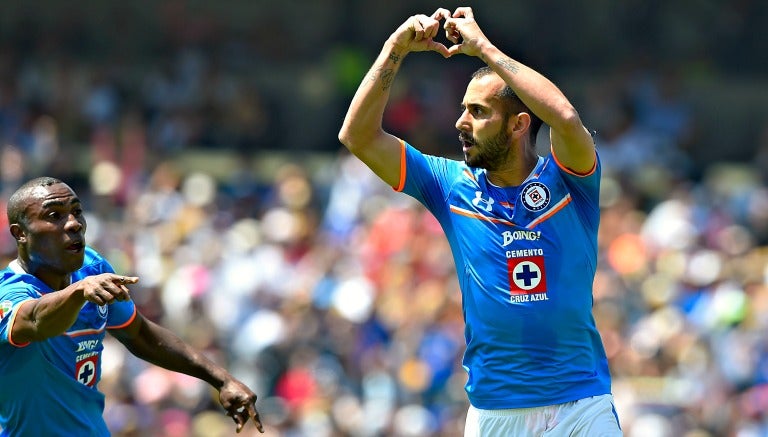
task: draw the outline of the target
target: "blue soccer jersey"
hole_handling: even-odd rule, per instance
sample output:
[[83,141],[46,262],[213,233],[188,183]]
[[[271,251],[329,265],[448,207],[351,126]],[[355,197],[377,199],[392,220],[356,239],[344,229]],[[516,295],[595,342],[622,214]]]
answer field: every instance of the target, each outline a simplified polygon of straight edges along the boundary
[[[62,335],[38,342],[20,344],[12,339],[11,330],[16,312],[20,306],[53,290],[35,277],[26,273],[15,262],[0,272],[0,420],[1,436],[108,436],[109,432],[103,419],[104,395],[96,389],[101,376],[101,357],[105,330],[127,326],[135,318],[136,310],[132,300],[101,306],[88,302],[84,305],[75,323]],[[87,247],[83,267],[72,275],[72,282],[101,273],[114,272],[112,266],[93,249]]]
[[463,364],[468,374],[466,389],[471,404],[480,409],[522,408],[557,404],[592,396],[610,393],[610,379],[606,355],[592,315],[592,288],[597,260],[598,202],[600,163],[587,175],[574,175],[559,165],[554,156],[540,157],[535,168],[522,184],[516,187],[498,187],[488,182],[486,170],[467,166],[464,162],[424,154],[403,142],[403,170],[399,189],[420,201],[440,222],[451,246],[462,294],[466,347]]

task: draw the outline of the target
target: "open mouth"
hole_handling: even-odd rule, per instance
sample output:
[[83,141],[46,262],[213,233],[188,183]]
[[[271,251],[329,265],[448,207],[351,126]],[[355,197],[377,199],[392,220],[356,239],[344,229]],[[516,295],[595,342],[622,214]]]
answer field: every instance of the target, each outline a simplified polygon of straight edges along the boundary
[[66,250],[70,252],[77,253],[82,252],[85,246],[84,242],[81,239],[80,241],[76,241],[70,244],[66,247]]
[[463,151],[467,151],[469,149],[474,146],[475,142],[473,138],[469,135],[464,133],[460,133],[459,138],[460,143],[461,141],[462,149]]

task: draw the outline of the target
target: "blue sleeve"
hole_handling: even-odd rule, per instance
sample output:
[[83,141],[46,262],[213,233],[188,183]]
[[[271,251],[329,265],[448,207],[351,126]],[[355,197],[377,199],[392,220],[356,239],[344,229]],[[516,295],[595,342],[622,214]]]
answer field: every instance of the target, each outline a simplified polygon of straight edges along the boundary
[[589,174],[583,175],[577,175],[564,170],[560,167],[562,178],[568,189],[572,197],[582,219],[587,225],[593,228],[597,228],[599,221],[600,212],[599,205],[599,199],[601,175],[601,164],[599,156],[596,153],[596,159],[595,168]]
[[[109,329],[119,329],[124,327],[131,323],[135,317],[137,312],[134,302],[130,301],[116,302],[108,306],[107,323],[106,327]],[[88,247],[86,257],[88,264],[78,272],[80,278],[103,273],[116,273],[111,264],[97,252],[91,248]]]
[[448,212],[448,196],[453,182],[462,170],[458,162],[440,157],[424,154],[405,142],[405,182],[402,191],[420,202],[439,219]]
[[15,286],[13,287],[3,287],[0,291],[0,345],[7,344],[12,344],[9,339],[11,323],[14,317],[16,311],[21,303],[39,297],[39,296],[33,289],[29,288]]
[[134,319],[137,313],[137,310],[133,301],[129,299],[129,301],[116,302],[110,305],[109,304],[106,329],[120,329],[130,324]]

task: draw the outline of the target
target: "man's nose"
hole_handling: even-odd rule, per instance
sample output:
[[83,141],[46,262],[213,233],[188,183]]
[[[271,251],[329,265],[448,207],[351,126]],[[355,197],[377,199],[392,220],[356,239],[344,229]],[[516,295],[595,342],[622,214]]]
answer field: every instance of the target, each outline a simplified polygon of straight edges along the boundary
[[82,229],[84,227],[84,223],[83,222],[82,223],[80,218],[72,214],[70,214],[66,223],[65,226],[68,230],[78,231]]
[[456,129],[460,130],[461,131],[468,131],[469,129],[468,113],[466,110],[461,113],[455,124]]

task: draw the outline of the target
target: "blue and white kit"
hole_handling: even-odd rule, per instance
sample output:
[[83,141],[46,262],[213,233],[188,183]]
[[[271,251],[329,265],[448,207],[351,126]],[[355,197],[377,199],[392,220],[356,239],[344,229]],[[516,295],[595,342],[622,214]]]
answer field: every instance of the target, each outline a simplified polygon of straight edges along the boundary
[[[36,277],[26,274],[15,261],[0,273],[0,430],[0,436],[108,436],[109,432],[103,419],[104,395],[96,389],[101,376],[101,356],[106,329],[117,329],[129,325],[137,315],[133,301],[124,301],[102,306],[89,302],[84,305],[75,323],[63,334],[43,341],[20,344],[12,339],[11,330],[18,308],[28,302],[53,291]],[[114,273],[112,266],[93,249],[87,247],[83,267],[71,275],[73,283],[88,276],[104,273]]]
[[488,182],[486,170],[467,166],[464,162],[424,154],[403,141],[400,186],[394,188],[419,200],[440,222],[451,246],[462,294],[466,347],[463,364],[469,376],[465,387],[471,404],[478,408],[492,410],[552,405],[610,393],[611,386],[607,357],[592,315],[592,287],[597,261],[598,199],[601,168],[598,157],[591,172],[580,176],[560,166],[553,154],[540,158],[532,173],[518,187],[498,187]]

